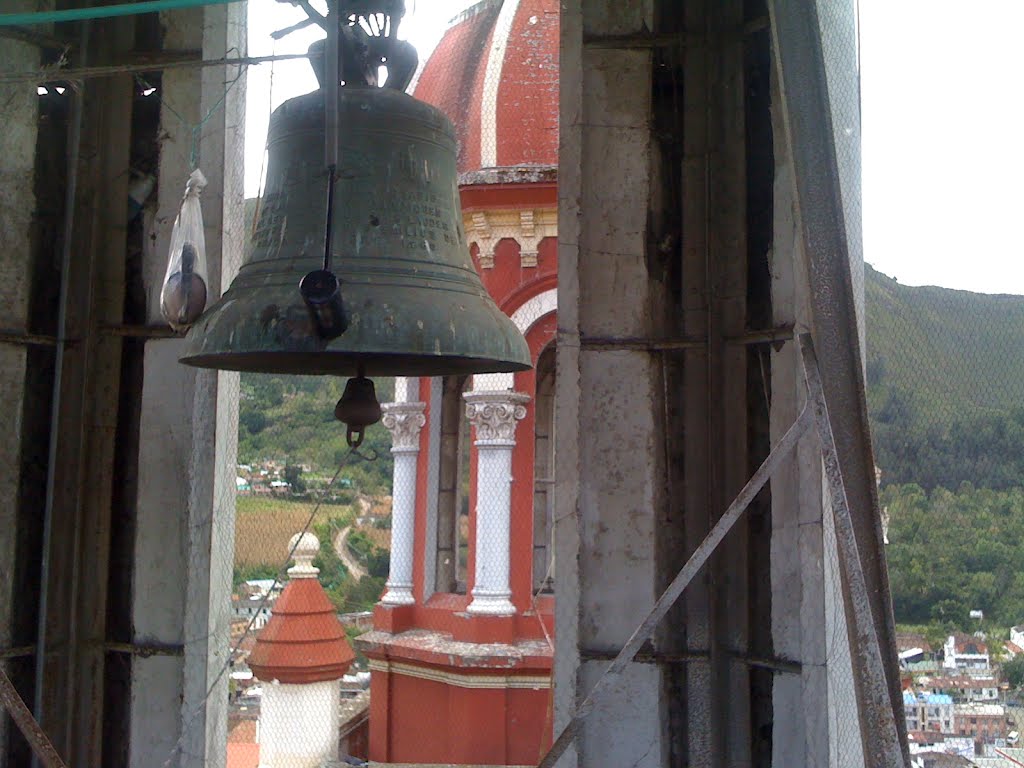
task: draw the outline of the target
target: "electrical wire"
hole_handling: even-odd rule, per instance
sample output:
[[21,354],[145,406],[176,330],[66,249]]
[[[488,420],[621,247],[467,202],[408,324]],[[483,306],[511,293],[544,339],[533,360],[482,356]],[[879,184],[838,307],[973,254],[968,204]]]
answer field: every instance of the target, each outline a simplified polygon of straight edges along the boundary
[[278,570],[272,585],[263,596],[258,607],[250,618],[244,630],[231,648],[227,658],[201,700],[196,704],[183,724],[181,733],[163,764],[163,768],[171,768],[176,757],[181,753],[186,739],[197,718],[204,712],[208,701],[232,665],[232,660],[251,631],[256,620],[260,617],[271,595],[279,584],[283,583],[283,577],[304,534],[309,531],[327,493],[334,485],[343,470],[353,458],[360,458],[364,460],[372,460],[353,448],[348,451],[342,459],[337,469],[309,514],[303,527],[294,540],[284,561]]

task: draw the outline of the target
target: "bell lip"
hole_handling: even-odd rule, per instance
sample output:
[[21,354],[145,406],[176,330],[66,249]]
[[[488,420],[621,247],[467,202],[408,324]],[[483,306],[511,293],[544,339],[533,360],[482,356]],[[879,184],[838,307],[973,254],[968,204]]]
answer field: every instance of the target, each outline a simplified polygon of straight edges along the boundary
[[321,352],[293,352],[283,351],[210,353],[189,355],[179,358],[180,363],[199,368],[254,373],[264,373],[282,375],[320,375],[353,377],[362,369],[367,378],[398,376],[412,377],[423,376],[471,375],[493,373],[513,373],[531,370],[534,366],[531,362],[451,355],[427,355],[384,353],[377,354],[334,352],[328,350]]

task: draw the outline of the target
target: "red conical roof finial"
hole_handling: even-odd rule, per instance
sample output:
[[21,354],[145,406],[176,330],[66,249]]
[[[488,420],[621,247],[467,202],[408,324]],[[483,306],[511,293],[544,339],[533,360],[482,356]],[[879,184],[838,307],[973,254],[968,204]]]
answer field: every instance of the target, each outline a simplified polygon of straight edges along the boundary
[[296,563],[288,572],[291,578],[274,605],[271,618],[259,633],[248,663],[254,675],[264,681],[276,680],[281,683],[301,684],[341,679],[356,658],[334,609],[317,577],[319,570],[311,565],[319,549],[319,540],[309,532],[294,536],[289,546]]

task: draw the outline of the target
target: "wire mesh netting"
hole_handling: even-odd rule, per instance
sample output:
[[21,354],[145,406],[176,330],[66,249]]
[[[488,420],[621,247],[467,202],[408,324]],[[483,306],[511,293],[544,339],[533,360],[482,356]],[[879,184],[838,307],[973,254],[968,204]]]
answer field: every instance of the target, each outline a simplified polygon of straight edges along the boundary
[[[1024,681],[1024,634],[1016,627],[1024,622],[1024,553],[1021,549],[1024,515],[1022,378],[1018,369],[1024,324],[1024,297],[985,295],[948,288],[904,286],[867,265],[863,278],[868,402],[882,506],[882,523],[895,618],[907,732],[914,765],[967,765],[1008,768],[1024,760],[1017,738],[1024,724],[1019,688]],[[847,150],[860,145],[859,83],[839,81],[859,69],[858,35],[835,33],[855,26],[853,4],[819,3],[839,162],[847,220],[858,225],[849,235],[852,249],[860,252],[860,156]]]
[[[366,743],[356,726],[366,721],[369,677],[366,660],[359,655],[340,682],[291,687],[257,675],[247,663],[281,596],[294,577],[286,569],[291,563],[295,536],[305,530],[315,536],[320,548],[312,564],[319,571],[315,577],[349,641],[372,628],[372,607],[381,598],[388,574],[391,542],[391,458],[389,433],[379,424],[370,428],[357,455],[345,444],[345,428],[334,419],[334,407],[345,384],[339,379],[242,374],[239,386],[239,444],[236,476],[232,480],[235,509],[235,533],[229,619],[230,651],[227,691],[229,704],[226,736],[229,754],[300,748],[352,758],[366,758]],[[379,399],[386,401],[392,398],[391,380],[377,381]],[[334,722],[333,749],[325,752],[323,728]]]
[[[855,294],[862,289],[859,266],[863,261],[861,218],[861,122],[856,4],[817,2],[827,95],[833,132],[832,138],[836,158],[845,231]],[[830,753],[832,766],[863,766],[865,757],[861,733],[862,723],[871,719],[857,709],[854,693],[854,671],[848,639],[854,628],[847,625],[848,607],[843,604],[834,515],[827,492],[824,514],[825,564],[825,610],[829,697],[834,706],[830,706]],[[861,307],[857,305],[858,320],[863,344],[863,320]]]
[[[954,752],[981,761],[978,765],[1011,765],[1022,754],[1014,748],[1022,725],[1020,702],[1024,608],[1021,543],[1024,500],[1020,467],[1024,420],[1020,406],[1022,381],[1019,370],[1024,297],[985,295],[943,288],[905,286],[869,267],[866,271],[867,361],[869,407],[880,479],[886,549],[901,663],[908,691],[905,700],[908,732],[922,750]],[[1007,755],[1005,763],[993,762],[1001,751]]]
[[[1018,654],[1024,668],[1024,633],[1011,629],[1024,618],[1024,583],[1015,546],[1024,497],[1020,484],[1024,413],[1018,409],[1020,377],[1014,362],[1024,301],[903,287],[868,268],[865,281],[869,403],[881,479],[891,579],[903,667],[911,687],[905,698],[907,725],[917,750],[954,753],[977,760],[1013,757],[1018,705],[1014,690],[1024,679],[1012,660]],[[358,659],[354,678],[306,703],[290,700],[249,668],[248,659],[289,578],[282,564],[295,534],[307,529],[318,538],[317,579],[351,638],[370,628],[367,613],[383,594],[391,543],[391,440],[381,426],[370,431],[368,451],[380,457],[374,462],[347,462],[343,434],[331,415],[344,382],[310,378],[245,375],[225,383],[238,406],[238,464],[222,488],[221,509],[235,509],[232,561],[229,607],[224,614],[229,642],[210,657],[224,660],[225,683],[210,678],[211,690],[229,698],[225,737],[236,754],[274,738],[262,728],[269,710],[286,713],[296,738],[317,742],[319,721],[304,710],[357,712],[365,703],[366,665]],[[552,536],[553,365],[538,365],[531,435],[515,429],[516,415],[506,420],[507,440],[534,440],[534,482],[527,509],[514,506],[510,445],[474,445],[481,437],[462,397],[473,385],[463,377],[436,381],[439,449],[428,457],[431,534],[434,588],[500,614],[519,568],[527,568],[533,596],[550,591],[555,576]],[[826,639],[829,687],[839,705],[829,709],[833,765],[863,765],[860,723],[852,695],[853,673],[832,518],[825,514]],[[859,221],[858,116],[851,9],[821,3],[823,36],[832,100],[843,200],[849,222]],[[498,117],[501,50],[479,69],[483,125],[457,120],[461,163],[484,167],[504,164]],[[467,27],[490,24],[498,37],[508,32],[515,4],[483,3],[466,19]],[[480,225],[474,251],[481,265],[491,268],[502,230],[487,221]],[[532,555],[526,564],[509,561],[513,524],[530,531]],[[452,85],[433,94],[453,114],[463,108]],[[438,70],[425,84],[458,81],[457,73]],[[847,229],[852,252],[861,253],[859,228]],[[365,746],[344,742],[340,751],[365,757]],[[393,398],[387,383],[379,381],[381,401]],[[231,536],[212,535],[213,542],[230,542]],[[451,729],[469,728],[464,721],[452,721]]]

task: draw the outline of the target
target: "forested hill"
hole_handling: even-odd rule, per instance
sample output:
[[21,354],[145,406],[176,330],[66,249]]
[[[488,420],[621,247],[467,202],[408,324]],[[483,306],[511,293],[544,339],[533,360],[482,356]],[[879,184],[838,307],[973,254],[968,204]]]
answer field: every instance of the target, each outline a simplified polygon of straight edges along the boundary
[[[271,460],[300,465],[309,465],[314,475],[329,479],[348,452],[345,436],[346,429],[334,416],[334,408],[344,389],[346,379],[332,376],[294,376],[242,373],[240,383],[238,458],[240,463],[251,464]],[[385,428],[379,423],[367,429],[360,455],[373,458],[371,462],[358,457],[349,460],[341,476],[353,482],[357,490],[373,495],[390,494],[392,469],[391,440]],[[377,397],[381,403],[393,398],[393,378],[375,379]]]
[[963,480],[980,487],[1007,488],[1024,484],[1024,296],[979,294],[936,287],[908,287],[866,266],[866,289],[868,399],[878,462],[883,471],[883,482],[916,483],[927,489],[940,486],[955,490]]
[[867,320],[869,384],[873,403],[884,399],[893,387],[911,391],[940,418],[989,409],[1008,410],[1021,404],[1024,393],[1024,296],[990,295],[933,287],[908,287],[867,266],[865,284]]

